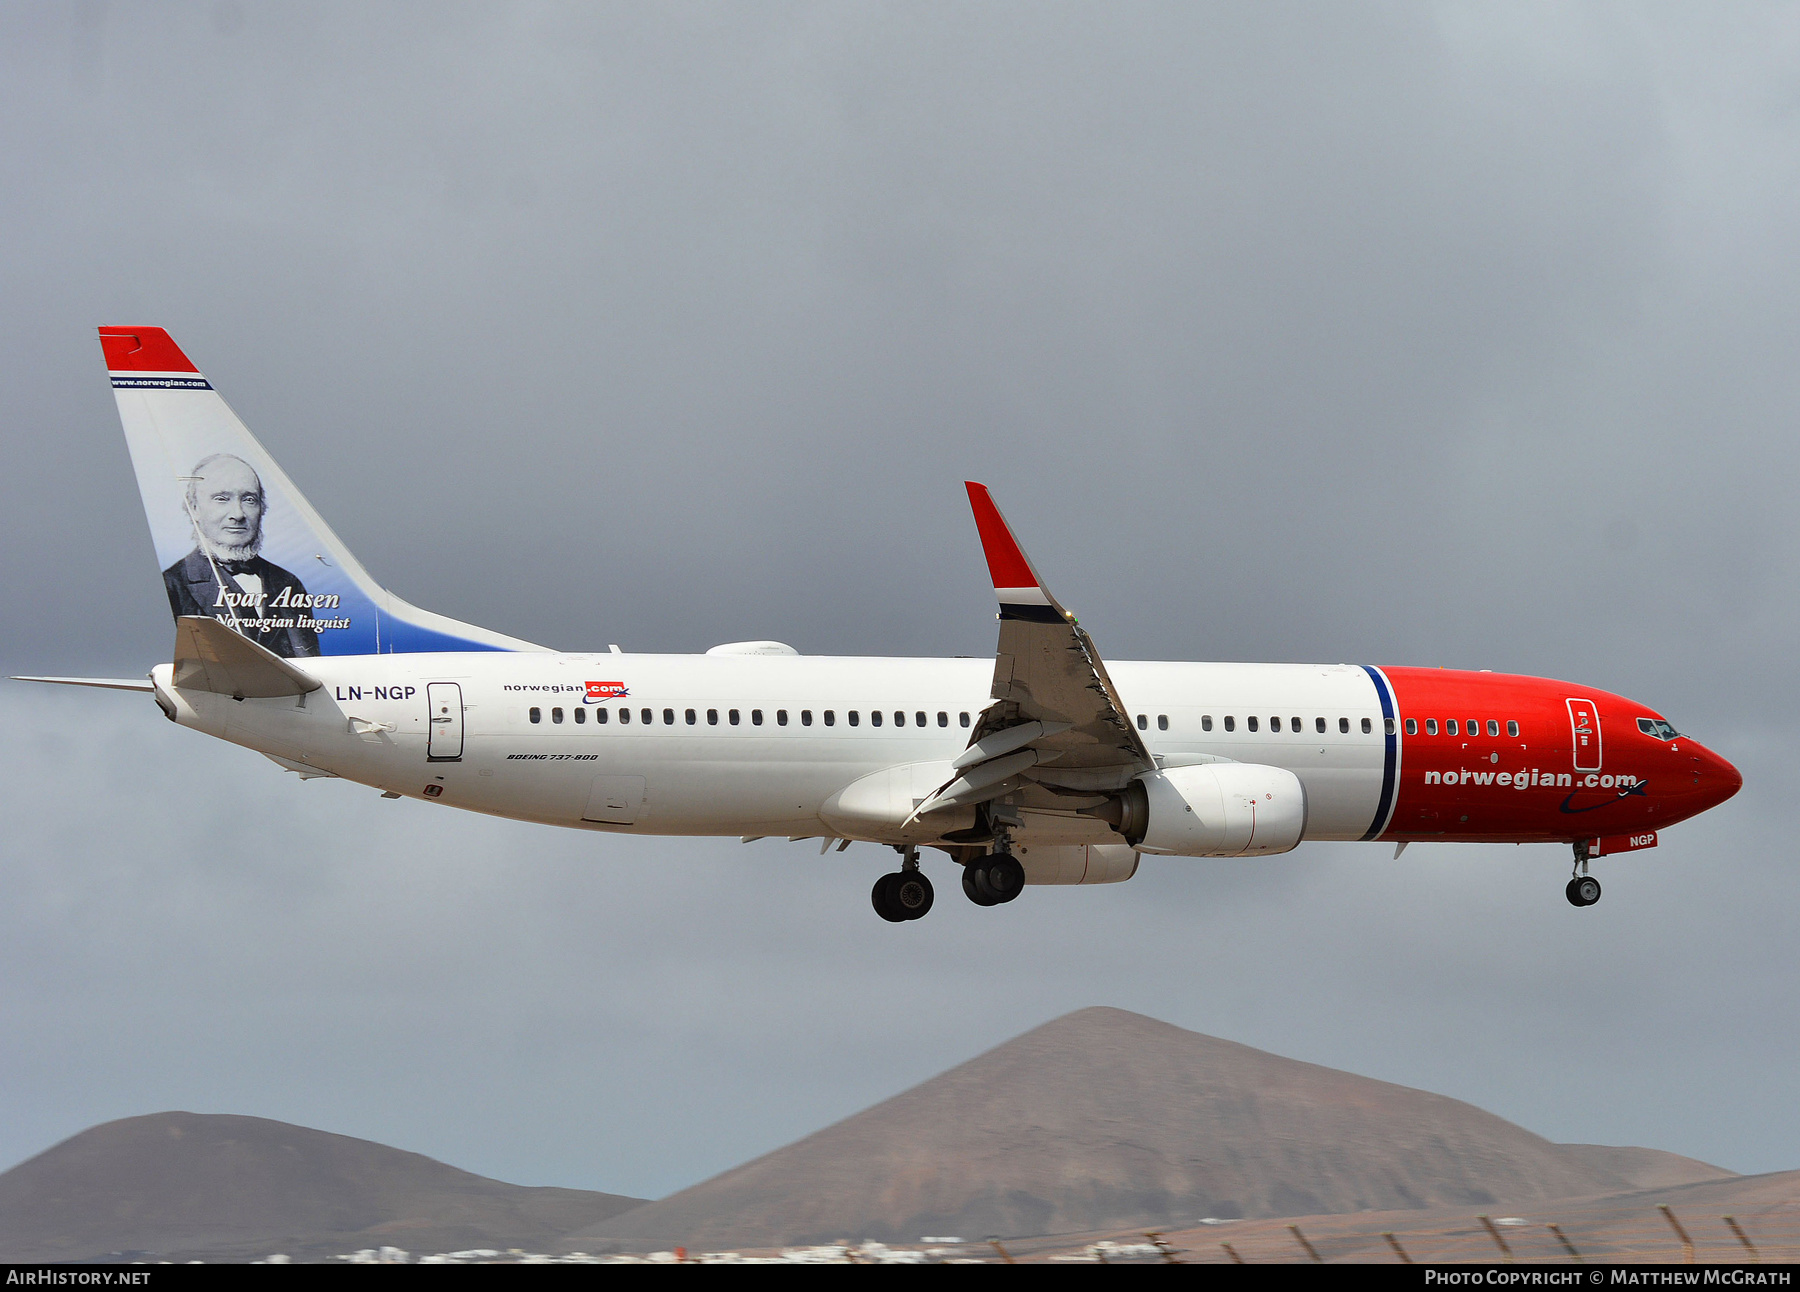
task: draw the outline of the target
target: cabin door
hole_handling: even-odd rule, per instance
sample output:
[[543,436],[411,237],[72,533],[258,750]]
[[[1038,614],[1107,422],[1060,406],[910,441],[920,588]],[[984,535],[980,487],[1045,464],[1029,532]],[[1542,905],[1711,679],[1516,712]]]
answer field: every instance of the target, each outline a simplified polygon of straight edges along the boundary
[[428,738],[428,762],[458,761],[462,758],[464,739],[464,722],[460,686],[456,683],[429,683],[426,687],[429,713]]
[[1600,771],[1602,764],[1602,751],[1600,722],[1596,707],[1591,700],[1570,698],[1567,703],[1572,729],[1573,766],[1575,771]]

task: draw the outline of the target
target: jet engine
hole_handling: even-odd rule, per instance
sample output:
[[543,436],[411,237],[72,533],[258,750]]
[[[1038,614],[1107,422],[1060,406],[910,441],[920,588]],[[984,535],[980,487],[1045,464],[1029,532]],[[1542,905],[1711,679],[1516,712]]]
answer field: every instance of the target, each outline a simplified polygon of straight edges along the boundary
[[1015,846],[1014,855],[1024,869],[1026,885],[1067,885],[1123,882],[1132,878],[1138,868],[1139,854],[1127,845],[1112,843],[1053,845],[1022,843]]
[[1302,839],[1308,812],[1304,787],[1297,777],[1286,769],[1257,764],[1215,763],[1166,769],[1138,777],[1124,791],[1088,814],[1106,821],[1137,850],[1144,853],[1184,856],[1257,856],[1291,851]]

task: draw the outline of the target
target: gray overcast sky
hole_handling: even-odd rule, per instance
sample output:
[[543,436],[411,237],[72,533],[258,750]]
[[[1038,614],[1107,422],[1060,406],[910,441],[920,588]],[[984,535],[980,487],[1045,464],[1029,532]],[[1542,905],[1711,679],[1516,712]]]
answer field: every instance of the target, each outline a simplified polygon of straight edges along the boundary
[[1800,317],[1800,11],[1618,5],[175,5],[83,3],[0,7],[1,310],[0,668],[136,675],[169,652],[170,623],[93,328],[110,322],[166,325],[376,575],[415,603],[558,647],[681,650],[770,635],[810,652],[986,654],[993,611],[959,480],[987,480],[1040,567],[1110,656],[1437,664],[1568,676],[1643,699],[1740,764],[1746,791],[1647,855],[1601,863],[1606,899],[1585,913],[1565,905],[1566,854],[1553,848],[1316,846],[1262,864],[1154,861],[1131,884],[978,910],[946,893],[928,922],[889,929],[867,909],[876,848],[602,839],[462,815],[284,775],[259,757],[171,727],[142,699],[0,686],[7,830],[0,840],[0,1165],[102,1119],[171,1107],[261,1114],[383,1140],[510,1180],[660,1194],[788,1140],[1069,1008],[1109,1003],[1287,1054],[1463,1097],[1558,1139],[1648,1143],[1754,1171],[1797,1167],[1793,656]]

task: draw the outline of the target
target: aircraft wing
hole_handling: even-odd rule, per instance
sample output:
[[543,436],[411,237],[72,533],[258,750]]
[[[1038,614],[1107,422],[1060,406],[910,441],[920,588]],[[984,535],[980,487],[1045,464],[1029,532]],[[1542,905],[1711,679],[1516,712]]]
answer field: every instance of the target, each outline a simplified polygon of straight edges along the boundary
[[1118,695],[1092,639],[1041,582],[984,486],[965,482],[999,604],[999,636],[990,704],[972,731],[969,745],[953,764],[956,775],[918,808],[915,816],[935,809],[986,801],[1032,784],[1055,797],[1083,797],[1114,792],[1156,765]]

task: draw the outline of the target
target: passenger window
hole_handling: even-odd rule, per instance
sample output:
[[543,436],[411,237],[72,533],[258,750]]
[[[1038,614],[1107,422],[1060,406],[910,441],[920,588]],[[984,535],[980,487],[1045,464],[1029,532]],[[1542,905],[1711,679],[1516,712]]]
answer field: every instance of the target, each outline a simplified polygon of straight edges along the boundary
[[937,715],[937,723],[939,727],[948,727],[948,713],[945,711],[939,711]]
[[1235,720],[1234,716],[1228,715],[1224,717],[1224,730],[1227,732],[1233,732],[1235,729]]
[[596,709],[594,713],[594,721],[598,724],[604,725],[608,723],[609,719],[609,711],[603,707]]
[[1384,721],[1384,733],[1390,736],[1396,734],[1396,728],[1394,719],[1387,717]]
[[928,726],[927,715],[924,711],[919,711],[914,714],[915,720],[915,725],[922,728]]
[[1365,717],[1361,719],[1360,726],[1362,734],[1370,734],[1372,730],[1371,719]]
[[1451,719],[1445,722],[1446,735],[1455,736],[1459,734],[1459,726],[1457,720]]
[[777,725],[785,727],[789,721],[788,711],[784,709],[777,710],[776,719]]
[[1497,737],[1499,734],[1499,726],[1497,720],[1487,720],[1487,732],[1490,737]]
[[728,711],[727,717],[730,725],[740,725],[741,720],[740,711],[734,708]]
[[663,711],[663,721],[665,725],[673,725],[675,721],[675,715],[673,709],[666,707]]
[[1433,736],[1438,735],[1438,721],[1434,719],[1427,719],[1425,725],[1426,734]]
[[1519,725],[1517,721],[1508,721],[1507,726],[1507,735],[1514,738],[1518,737],[1520,730]]
[[648,725],[654,722],[653,710],[646,708],[640,710],[640,719],[643,724]]
[[1404,727],[1405,733],[1410,736],[1418,734],[1418,725],[1417,720],[1409,718],[1405,720]]
[[[870,718],[871,725],[877,727],[881,726],[883,721],[883,715],[881,711],[871,711]],[[852,722],[854,725],[855,716],[853,712],[852,717]]]
[[894,716],[894,725],[898,727],[904,727],[906,724],[906,715],[904,711],[895,711]]
[[813,721],[813,715],[811,710],[801,710],[801,726],[811,727]]
[[685,710],[685,721],[687,725],[696,725],[697,721],[697,715],[696,710],[690,708]]
[[1302,720],[1297,716],[1290,718],[1290,730],[1296,733],[1303,732],[1303,727]]
[[719,718],[718,709],[710,708],[706,712],[707,725],[718,726]]
[[753,709],[751,713],[752,724],[758,726],[763,725],[764,717],[762,709]]
[[[628,708],[622,708],[619,712],[619,720],[621,724],[630,724],[632,711]],[[533,721],[537,720],[534,716]]]
[[847,719],[848,725],[854,727],[859,725],[859,711],[847,711]]
[[970,714],[965,711],[959,713],[959,725],[964,728],[970,727]]
[[1315,728],[1317,733],[1324,733],[1327,729],[1326,724],[1326,720],[1322,717],[1315,718]]
[[1201,724],[1203,732],[1210,732],[1213,728],[1213,719],[1211,715],[1202,715]]
[[578,724],[583,724],[586,720],[586,709],[575,709],[573,712],[573,719]]
[[1467,734],[1472,737],[1480,735],[1480,720],[1468,720],[1466,727]]
[[564,722],[564,710],[558,706],[551,709],[551,718],[553,723],[558,724]]
[[1139,730],[1148,730],[1148,721],[1147,716],[1143,714],[1138,714],[1136,720],[1136,724]]
[[1270,730],[1273,732],[1280,732],[1282,729],[1282,722],[1279,716],[1275,716],[1270,718]]
[[1348,718],[1340,717],[1338,724],[1340,733],[1347,734],[1350,730]]
[[823,712],[823,724],[828,727],[835,726],[835,711],[827,710]]
[[532,707],[529,711],[529,722],[535,724],[541,723],[542,714],[540,707]]
[[1258,731],[1258,719],[1254,716],[1248,716],[1246,722],[1247,731],[1254,732]]
[[1167,731],[1169,728],[1169,720],[1167,715],[1159,715],[1157,719],[1157,723],[1159,731]]

